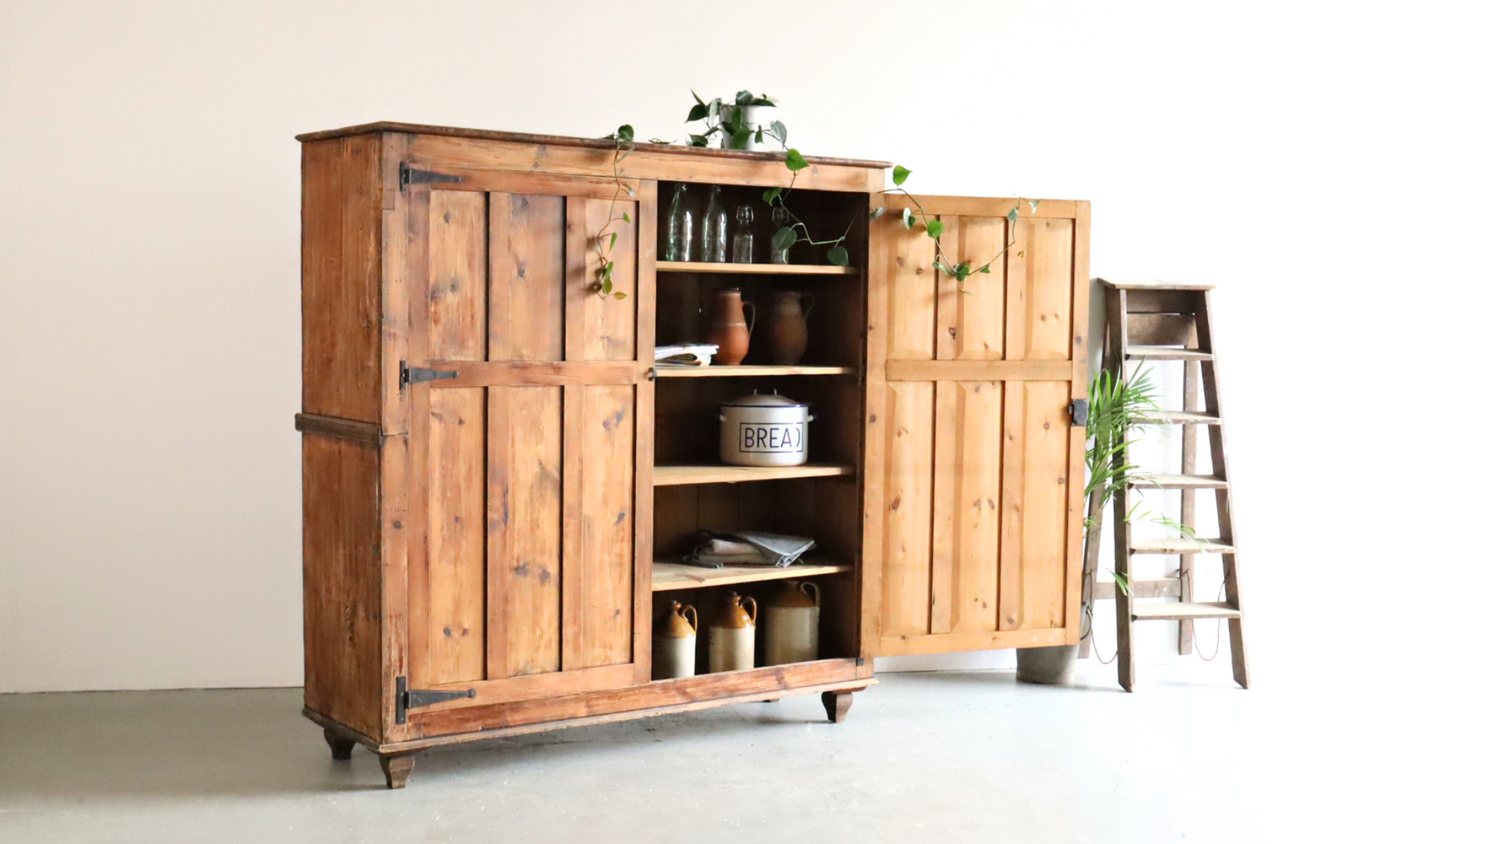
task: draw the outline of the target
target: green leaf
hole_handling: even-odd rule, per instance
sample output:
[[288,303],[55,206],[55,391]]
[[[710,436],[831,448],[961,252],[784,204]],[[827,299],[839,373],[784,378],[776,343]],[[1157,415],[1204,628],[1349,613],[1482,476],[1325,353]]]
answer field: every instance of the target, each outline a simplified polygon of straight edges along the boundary
[[616,136],[617,140],[627,143],[633,142],[634,138],[634,128],[629,124],[624,124],[617,129]]
[[766,204],[773,204],[774,200],[781,196],[783,190],[782,186],[765,189],[762,196],[763,200]]
[[613,287],[612,280],[605,279],[601,284],[601,291],[606,295],[611,294]]
[[623,300],[627,298],[627,294],[623,292],[615,292],[613,295],[615,299],[619,300]]
[[910,208],[903,208],[902,215],[902,219],[903,223],[908,230],[912,229],[918,220],[913,214]]
[[700,105],[706,105],[699,95],[695,94],[697,93],[691,89],[689,89],[696,102]]
[[735,102],[736,105],[750,105],[754,99],[754,95],[749,90],[742,90],[736,93]]
[[1033,213],[1037,211],[1039,206],[1039,200],[1029,200],[1030,208]]
[[779,252],[789,249],[797,240],[796,232],[793,227],[787,226],[779,229],[772,238],[771,244],[773,249]]
[[608,261],[605,266],[602,273],[602,278],[606,281],[612,280],[612,274],[615,264],[613,261]]
[[870,212],[869,217],[872,221],[881,217],[885,211],[885,207],[875,207]]
[[976,271],[978,272],[988,274],[991,272],[991,264],[985,264]]
[[627,224],[632,222],[628,212],[622,212],[623,221],[627,223]]
[[610,240],[608,248],[607,246],[607,251],[612,251],[617,241],[618,233],[612,232],[610,235]]
[[689,145],[696,147],[706,147],[708,144],[708,138],[706,135],[694,134],[689,134]]
[[788,148],[785,161],[787,168],[794,172],[799,171],[809,166],[802,154],[796,148]]
[[748,148],[750,138],[752,134],[751,129],[742,125],[732,133],[731,148],[736,149],[743,150]]
[[692,107],[686,121],[684,122],[692,122],[706,119],[708,115],[708,109],[706,105],[700,102]]
[[1007,215],[1007,220],[1012,223],[1016,222],[1019,216],[1018,208],[1012,208]]
[[780,120],[773,120],[766,129],[784,148],[788,136],[786,127]]
[[831,264],[838,266],[848,266],[849,262],[849,255],[847,249],[840,245],[831,248],[828,252],[828,258]]
[[764,143],[764,127],[758,127],[754,133],[754,137],[757,144],[761,144]]
[[938,220],[930,220],[927,224],[927,232],[930,237],[937,240],[941,235],[944,229],[944,225],[942,221]]
[[893,169],[892,178],[895,185],[902,186],[912,171],[903,166],[898,165]]
[[966,263],[961,263],[956,268],[954,274],[961,285],[970,276],[970,266]]

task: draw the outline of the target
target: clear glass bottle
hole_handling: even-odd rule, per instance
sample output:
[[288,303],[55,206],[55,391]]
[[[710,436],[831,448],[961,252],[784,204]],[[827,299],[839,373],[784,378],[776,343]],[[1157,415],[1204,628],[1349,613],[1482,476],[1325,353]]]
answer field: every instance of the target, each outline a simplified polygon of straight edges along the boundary
[[735,223],[732,241],[732,262],[739,263],[753,263],[754,247],[754,211],[752,205],[744,204],[737,207],[735,218]]
[[670,207],[666,242],[663,252],[663,261],[691,261],[693,249],[694,221],[689,202],[688,184],[679,184],[673,189]]
[[[771,216],[773,235],[791,223],[790,214],[784,206],[778,204],[773,209]],[[772,264],[789,264],[789,249],[776,249],[772,247],[770,259]]]
[[728,258],[729,234],[729,221],[727,209],[724,204],[721,186],[711,186],[703,217],[702,248],[698,259],[705,262],[726,262]]

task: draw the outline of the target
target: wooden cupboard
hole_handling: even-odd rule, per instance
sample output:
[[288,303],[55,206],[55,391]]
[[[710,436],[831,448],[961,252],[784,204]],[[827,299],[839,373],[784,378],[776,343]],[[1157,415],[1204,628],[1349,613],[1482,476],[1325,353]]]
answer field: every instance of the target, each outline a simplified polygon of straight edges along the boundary
[[[924,209],[945,224],[942,247],[953,260],[981,263],[1016,241],[992,272],[959,284],[934,270],[934,242],[900,222],[906,198],[884,192],[887,163],[810,157],[789,202],[818,238],[849,232],[850,267],[828,266],[821,253],[799,244],[789,265],[673,263],[656,258],[668,184],[721,185],[732,200],[761,210],[760,190],[791,182],[778,155],[641,144],[619,164],[620,195],[609,141],[380,123],[303,135],[303,395],[305,714],[323,727],[336,759],[362,743],[379,754],[391,787],[403,786],[417,751],[437,745],[819,691],[832,720],[842,720],[853,692],[874,684],[874,656],[1076,643],[1078,638],[1082,534],[1083,434],[1072,422],[1073,401],[1085,397],[1089,203],[1082,201],[920,196]],[[651,624],[674,599],[708,608],[730,588],[754,595],[788,576],[817,578],[823,597],[819,660],[651,682]],[[803,364],[771,367],[754,344],[744,366],[686,370],[655,366],[655,345],[701,338],[702,303],[722,286],[739,286],[753,303],[785,290],[809,291],[817,303]],[[754,389],[777,389],[813,405],[809,464],[775,469],[718,465],[716,405]],[[794,570],[702,569],[674,563],[700,527],[771,529],[816,538],[819,548]],[[619,299],[595,295],[593,236],[622,211],[611,256]]]

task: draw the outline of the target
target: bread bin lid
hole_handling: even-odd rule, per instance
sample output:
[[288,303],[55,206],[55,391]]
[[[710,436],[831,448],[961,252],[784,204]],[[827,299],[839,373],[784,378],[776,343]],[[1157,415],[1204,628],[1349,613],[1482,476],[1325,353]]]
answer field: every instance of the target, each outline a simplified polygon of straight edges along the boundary
[[771,395],[762,395],[756,390],[750,394],[725,403],[721,407],[772,407],[805,408],[809,406],[778,394],[773,391]]

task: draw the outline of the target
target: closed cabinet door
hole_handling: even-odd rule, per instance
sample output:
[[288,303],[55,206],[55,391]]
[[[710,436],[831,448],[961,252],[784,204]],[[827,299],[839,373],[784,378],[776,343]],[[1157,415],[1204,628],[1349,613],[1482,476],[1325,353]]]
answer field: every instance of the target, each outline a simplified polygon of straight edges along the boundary
[[[1070,402],[1086,397],[1088,206],[1085,202],[1042,201],[1035,209],[1026,201],[951,197],[917,197],[928,217],[943,222],[940,242],[902,221],[902,209],[917,207],[901,195],[882,195],[886,213],[871,223],[869,374],[867,391],[865,581],[866,637],[878,655],[893,655],[1061,644],[1078,641],[1082,551],[1084,429],[1071,426]],[[939,246],[948,266],[991,267],[960,281],[940,267]]]
[[[652,394],[649,315],[641,322],[650,283],[639,270],[642,244],[654,244],[654,183],[631,182],[632,194],[618,190],[612,181],[446,168],[441,175],[462,180],[410,185],[404,195],[410,319],[405,393],[410,443],[407,657],[410,718],[454,731],[464,725],[454,710],[619,687],[649,680],[649,545]],[[610,296],[597,288],[602,261],[613,262]]]

